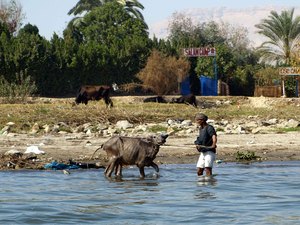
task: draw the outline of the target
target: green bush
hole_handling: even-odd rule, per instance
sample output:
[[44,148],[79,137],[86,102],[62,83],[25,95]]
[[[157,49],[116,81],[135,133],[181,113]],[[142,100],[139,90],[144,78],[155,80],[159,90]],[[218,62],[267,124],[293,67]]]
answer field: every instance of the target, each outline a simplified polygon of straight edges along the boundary
[[237,153],[235,155],[236,160],[243,160],[247,161],[256,160],[257,158],[261,158],[260,157],[255,155],[255,152],[251,151],[247,151],[245,154],[245,152],[241,152],[237,151]]
[[277,133],[281,133],[294,132],[299,132],[300,130],[300,126],[296,127],[292,127],[288,128],[290,127],[284,128],[279,128],[277,129]]
[[31,81],[31,77],[29,75],[27,76],[23,74],[23,72],[18,73],[20,74],[16,74],[15,81],[16,82],[9,82],[2,76],[0,76],[0,96],[4,98],[6,102],[10,103],[23,102],[29,97],[33,95],[33,93],[38,89],[33,81]]

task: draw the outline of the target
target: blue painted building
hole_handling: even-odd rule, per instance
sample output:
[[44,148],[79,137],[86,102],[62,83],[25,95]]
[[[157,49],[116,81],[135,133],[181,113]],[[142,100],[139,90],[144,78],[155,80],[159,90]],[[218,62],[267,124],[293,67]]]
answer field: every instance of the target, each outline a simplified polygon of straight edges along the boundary
[[[201,74],[200,78],[201,96],[216,96],[218,95],[217,84],[217,80],[209,77],[203,76]],[[191,94],[190,85],[190,78],[188,77],[180,83],[182,84],[180,85],[181,89],[181,95],[186,95]]]

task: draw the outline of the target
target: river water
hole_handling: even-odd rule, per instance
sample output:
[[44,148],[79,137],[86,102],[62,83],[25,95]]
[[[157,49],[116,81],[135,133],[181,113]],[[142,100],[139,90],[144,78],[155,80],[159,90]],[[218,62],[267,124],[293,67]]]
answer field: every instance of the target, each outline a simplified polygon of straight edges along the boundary
[[288,162],[267,162],[246,164],[230,163],[217,164],[213,171],[216,175],[212,178],[197,177],[195,165],[186,164],[176,165],[161,165],[159,177],[151,167],[145,170],[147,176],[144,180],[139,179],[139,173],[136,167],[123,169],[123,179],[106,179],[103,174],[103,169],[95,170],[72,170],[70,175],[66,175],[61,171],[0,171],[0,224],[123,224],[276,224],[300,224],[300,161],[290,161]]

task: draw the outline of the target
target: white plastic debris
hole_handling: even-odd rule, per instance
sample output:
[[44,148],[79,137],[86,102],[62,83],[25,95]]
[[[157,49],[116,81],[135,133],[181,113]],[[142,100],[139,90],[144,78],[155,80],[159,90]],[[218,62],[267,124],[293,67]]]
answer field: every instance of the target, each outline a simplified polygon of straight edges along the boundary
[[30,146],[28,147],[27,147],[26,151],[23,153],[27,154],[31,153],[38,154],[45,154],[45,152],[39,149],[38,146]]

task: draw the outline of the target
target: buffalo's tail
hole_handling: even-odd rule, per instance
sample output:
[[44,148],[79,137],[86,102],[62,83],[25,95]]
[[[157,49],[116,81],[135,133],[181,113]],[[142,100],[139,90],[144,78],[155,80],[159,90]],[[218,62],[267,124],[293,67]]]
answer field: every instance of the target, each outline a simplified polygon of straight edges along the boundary
[[95,150],[93,154],[90,158],[90,160],[92,160],[94,156],[97,151],[103,148],[103,143],[100,147]]

